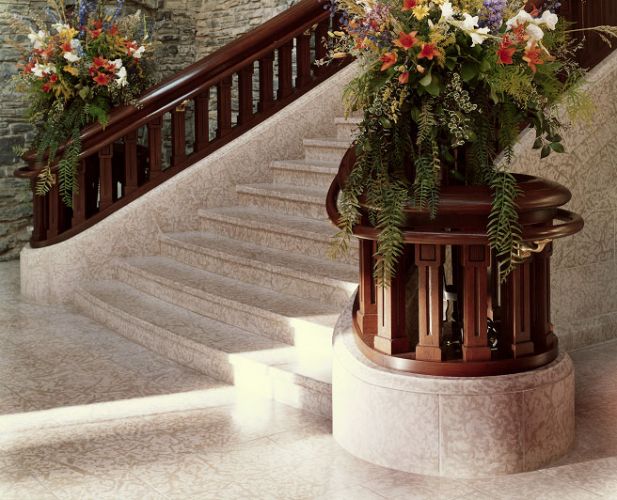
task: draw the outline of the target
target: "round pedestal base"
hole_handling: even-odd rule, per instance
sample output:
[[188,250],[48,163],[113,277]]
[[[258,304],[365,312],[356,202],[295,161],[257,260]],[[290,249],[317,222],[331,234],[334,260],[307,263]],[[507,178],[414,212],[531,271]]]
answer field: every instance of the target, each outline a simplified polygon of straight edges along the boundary
[[574,406],[574,367],[568,355],[562,354],[551,364],[533,371],[511,375],[480,378],[450,378],[405,374],[384,369],[372,363],[358,350],[351,325],[351,307],[342,316],[335,331],[333,369],[333,434],[337,442],[350,453],[371,463],[411,473],[457,477],[481,477],[535,470],[564,455],[573,443],[575,427]]

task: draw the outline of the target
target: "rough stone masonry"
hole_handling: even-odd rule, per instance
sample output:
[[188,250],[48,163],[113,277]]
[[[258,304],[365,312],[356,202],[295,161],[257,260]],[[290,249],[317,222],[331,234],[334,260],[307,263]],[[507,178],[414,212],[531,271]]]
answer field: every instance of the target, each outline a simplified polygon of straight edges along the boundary
[[[290,6],[295,0],[128,0],[127,9],[141,9],[155,25],[155,38],[161,42],[161,46],[158,64],[161,78],[177,72],[198,59],[207,55],[242,34],[257,26]],[[2,84],[0,99],[0,261],[17,258],[22,247],[29,238],[29,227],[31,223],[31,192],[26,182],[13,178],[13,171],[20,166],[20,161],[13,152],[14,147],[24,147],[32,138],[32,131],[23,116],[26,105],[22,97],[6,89],[8,82],[17,69],[18,51],[11,46],[11,41],[22,43],[27,41],[26,34],[13,32],[6,18],[0,16],[0,77]],[[28,19],[42,15],[47,0],[0,0],[0,13],[18,14]]]

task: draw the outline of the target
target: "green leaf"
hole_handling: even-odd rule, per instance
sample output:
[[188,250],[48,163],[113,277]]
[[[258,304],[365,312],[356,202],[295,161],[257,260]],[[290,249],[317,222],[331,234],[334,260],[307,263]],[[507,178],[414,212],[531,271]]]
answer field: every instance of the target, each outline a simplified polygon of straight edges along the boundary
[[427,87],[431,84],[433,79],[432,77],[432,73],[430,72],[428,72],[419,82],[422,86]]
[[551,154],[552,150],[550,145],[547,145],[542,148],[541,157],[543,159],[547,157]]
[[533,149],[541,149],[544,145],[544,140],[541,138],[543,137],[538,137],[535,141],[533,145]]
[[461,76],[464,82],[468,82],[472,80],[479,75],[479,68],[477,64],[467,63],[463,65],[461,72]]
[[554,142],[550,144],[550,148],[554,151],[558,153],[565,153],[565,149],[563,145],[559,142]]

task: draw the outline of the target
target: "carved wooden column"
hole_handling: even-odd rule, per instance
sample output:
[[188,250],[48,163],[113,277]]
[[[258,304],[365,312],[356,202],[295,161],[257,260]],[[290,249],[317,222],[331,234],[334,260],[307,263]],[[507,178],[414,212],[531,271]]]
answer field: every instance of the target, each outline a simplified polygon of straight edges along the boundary
[[418,268],[418,294],[419,312],[418,316],[419,342],[416,348],[416,359],[424,361],[442,361],[443,356],[440,343],[443,314],[443,266],[445,258],[444,247],[440,245],[418,244],[415,251],[416,255],[415,261]]
[[552,347],[556,339],[551,321],[550,272],[550,261],[552,254],[552,245],[548,245],[541,253],[535,254],[531,267],[532,280],[531,293],[532,319],[532,340],[537,350],[543,351]]
[[127,195],[133,192],[139,187],[139,177],[137,151],[137,131],[131,131],[124,137],[125,155],[125,159],[126,184],[125,189]]
[[47,233],[47,217],[48,195],[40,196],[36,194],[36,187],[38,179],[37,177],[32,177],[30,181],[33,197],[33,224],[32,241],[36,242],[45,240]]
[[220,81],[217,87],[217,137],[222,137],[228,134],[232,128],[232,77],[230,76]]
[[362,333],[365,336],[373,336],[377,334],[378,315],[377,312],[377,291],[373,272],[374,266],[374,254],[376,249],[376,245],[374,241],[360,239],[359,243],[360,277],[358,295],[359,304],[358,317],[358,323]]
[[238,124],[241,125],[248,123],[253,117],[253,83],[254,67],[252,63],[250,65],[242,69],[238,74],[238,93],[239,105]]
[[205,148],[208,144],[210,139],[209,124],[209,112],[210,88],[196,97],[195,102],[195,137],[194,150],[199,151]]
[[175,109],[172,113],[172,142],[171,165],[176,166],[183,162],[186,158],[186,102],[184,102]]
[[292,56],[293,42],[288,42],[280,47],[278,50],[278,78],[279,82],[278,95],[279,100],[283,99],[289,96],[293,93],[293,77]]
[[468,361],[485,361],[491,359],[491,351],[488,346],[487,331],[488,287],[488,268],[490,264],[490,247],[483,245],[464,245],[462,249],[463,283],[463,328],[464,333],[463,346],[463,360]]
[[409,260],[408,248],[406,248],[398,263],[397,273],[391,280],[388,287],[377,286],[377,312],[378,316],[377,329],[377,334],[374,338],[374,348],[379,351],[391,355],[405,353],[411,351],[409,338],[406,332],[405,309],[406,302],[405,298],[406,290],[406,283]]
[[512,354],[514,358],[529,355],[534,353],[534,345],[531,339],[531,276],[530,263],[526,261],[515,268],[503,288],[502,299],[503,328],[511,343]]
[[86,213],[86,199],[88,191],[86,188],[86,164],[85,160],[80,160],[77,167],[77,177],[78,191],[73,193],[73,204],[72,219],[71,223],[72,227],[78,226],[85,221]]
[[157,178],[160,175],[162,167],[162,136],[161,132],[162,124],[162,116],[158,116],[152,120],[147,124],[148,136],[149,166],[149,176],[150,180]]
[[258,111],[261,113],[271,108],[273,104],[274,95],[273,84],[273,68],[274,54],[270,53],[259,60],[259,76],[260,98],[258,105]]
[[112,205],[114,192],[112,164],[113,150],[113,144],[108,144],[98,151],[100,175],[99,179],[100,187],[100,210],[104,210]]

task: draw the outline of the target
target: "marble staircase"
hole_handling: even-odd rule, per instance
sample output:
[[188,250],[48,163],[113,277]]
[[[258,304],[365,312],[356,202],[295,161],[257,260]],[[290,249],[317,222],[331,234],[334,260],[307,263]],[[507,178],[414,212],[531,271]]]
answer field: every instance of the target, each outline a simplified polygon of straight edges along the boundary
[[180,363],[238,387],[314,413],[331,417],[331,340],[335,322],[356,286],[357,278],[356,251],[338,261],[330,260],[328,253],[335,230],[326,219],[325,194],[357,127],[358,118],[337,118],[337,137],[304,140],[305,158],[271,162],[272,182],[237,186],[238,206],[200,210],[201,226],[190,232],[161,234],[159,255],[116,259],[109,279],[82,285],[73,299],[81,311],[126,337]]

